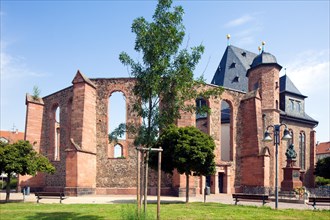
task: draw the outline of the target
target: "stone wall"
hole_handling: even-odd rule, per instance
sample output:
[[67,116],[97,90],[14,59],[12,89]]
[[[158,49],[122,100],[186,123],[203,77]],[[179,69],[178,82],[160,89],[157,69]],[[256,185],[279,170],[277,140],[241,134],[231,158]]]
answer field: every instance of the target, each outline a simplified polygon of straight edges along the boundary
[[[78,71],[73,81],[73,86],[64,89],[38,100],[32,100],[31,96],[27,96],[26,139],[33,143],[35,149],[49,158],[56,168],[56,173],[52,175],[37,175],[37,177],[20,177],[21,186],[29,183],[36,187],[42,186],[47,190],[66,190],[70,195],[95,194],[136,194],[137,160],[137,153],[134,144],[134,134],[127,134],[125,139],[119,141],[123,154],[123,158],[114,158],[114,143],[109,143],[108,137],[109,109],[109,98],[113,92],[122,92],[126,100],[126,123],[138,126],[142,121],[132,109],[136,99],[132,90],[136,81],[132,78],[125,78],[89,79]],[[214,139],[216,147],[214,151],[217,169],[217,173],[211,176],[211,193],[219,193],[218,182],[219,176],[223,177],[224,183],[223,191],[227,193],[240,191],[243,185],[274,187],[275,159],[275,145],[262,142],[263,134],[267,126],[280,123],[280,119],[278,107],[278,69],[267,66],[262,69],[258,68],[250,72],[251,83],[250,87],[257,85],[257,88],[247,93],[226,89],[220,97],[206,100],[212,112],[207,117],[196,120],[196,114],[187,112],[181,112],[181,118],[176,121],[178,126],[196,126]],[[315,134],[312,127],[303,124],[290,121],[283,121],[294,133],[294,141],[296,152],[299,142],[299,133],[303,131],[306,136],[306,168],[304,178],[304,185],[309,186],[313,185],[313,171],[315,163]],[[225,101],[230,105],[229,146],[229,158],[225,161],[221,160],[221,114],[221,100]],[[168,195],[178,195],[183,196],[185,192],[185,176],[174,171],[173,175],[162,173],[162,193]],[[205,177],[190,177],[190,190],[193,194],[203,193],[205,182]],[[279,151],[279,183],[284,176],[281,168],[285,166],[285,158],[286,142],[281,141]],[[149,193],[156,194],[157,172],[149,169]],[[59,158],[55,158],[56,129],[59,125],[60,131]],[[56,122],[55,113],[58,106],[60,110],[60,121]],[[206,88],[214,87],[208,84]],[[196,102],[191,99],[190,104]]]

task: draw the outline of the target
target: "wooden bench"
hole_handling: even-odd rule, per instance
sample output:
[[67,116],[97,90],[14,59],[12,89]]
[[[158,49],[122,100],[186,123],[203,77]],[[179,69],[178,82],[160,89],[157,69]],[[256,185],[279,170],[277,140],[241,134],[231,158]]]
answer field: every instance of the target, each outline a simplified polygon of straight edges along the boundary
[[62,203],[62,200],[66,199],[65,198],[65,194],[62,192],[36,192],[35,195],[37,198],[37,203],[39,203],[39,200],[43,199],[41,198],[54,199],[60,199],[60,203]]
[[315,207],[318,202],[318,204],[320,203],[324,203],[330,205],[330,197],[309,197],[309,201],[308,205],[312,205],[315,210],[317,208]]
[[233,199],[235,199],[235,204],[236,206],[238,202],[243,200],[248,201],[262,201],[263,205],[267,203],[268,201],[269,203],[268,195],[260,194],[232,194]]

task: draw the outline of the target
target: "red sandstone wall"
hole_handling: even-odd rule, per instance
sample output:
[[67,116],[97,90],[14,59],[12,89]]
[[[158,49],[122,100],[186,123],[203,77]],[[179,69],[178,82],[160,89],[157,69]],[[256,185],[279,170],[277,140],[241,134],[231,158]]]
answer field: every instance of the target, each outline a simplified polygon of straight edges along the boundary
[[[24,139],[29,141],[33,146],[34,150],[40,153],[40,147],[42,126],[43,114],[44,105],[42,99],[34,100],[33,97],[27,94],[26,99],[26,118],[25,131],[25,135]],[[36,177],[34,177],[27,175],[23,176],[19,176],[19,181],[18,186],[19,184],[18,190],[25,186],[29,186],[33,189],[44,186],[44,180],[43,175],[38,174]]]

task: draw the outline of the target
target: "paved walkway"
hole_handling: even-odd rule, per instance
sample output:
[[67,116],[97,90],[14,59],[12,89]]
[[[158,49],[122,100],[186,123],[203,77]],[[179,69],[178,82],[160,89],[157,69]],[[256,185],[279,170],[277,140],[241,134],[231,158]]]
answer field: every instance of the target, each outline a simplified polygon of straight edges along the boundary
[[[85,195],[87,196],[72,197],[68,197],[61,202],[64,204],[104,204],[127,203],[134,203],[136,200],[136,196],[128,195]],[[206,202],[211,202],[227,204],[234,204],[231,194],[220,194],[218,195],[210,195],[206,197]],[[278,208],[281,209],[308,209],[313,210],[312,206],[305,204],[301,204],[289,202],[282,202],[279,199]],[[185,202],[185,197],[177,197],[161,196],[161,203],[172,203]],[[23,197],[22,193],[10,193],[10,201],[23,201]],[[25,196],[25,202],[37,202],[37,200],[34,193],[29,195]],[[190,202],[204,202],[204,196],[199,195],[195,197],[190,197]],[[262,202],[248,202],[244,201],[237,204],[244,205],[262,206]],[[42,199],[39,203],[59,203],[59,200],[55,199]],[[148,203],[157,203],[157,196],[148,196]],[[317,204],[317,209],[325,209],[330,210],[330,206],[326,205],[318,206]],[[264,205],[270,207],[275,208],[275,202],[271,202]],[[0,195],[0,200],[3,201],[5,200],[5,193],[1,192]]]

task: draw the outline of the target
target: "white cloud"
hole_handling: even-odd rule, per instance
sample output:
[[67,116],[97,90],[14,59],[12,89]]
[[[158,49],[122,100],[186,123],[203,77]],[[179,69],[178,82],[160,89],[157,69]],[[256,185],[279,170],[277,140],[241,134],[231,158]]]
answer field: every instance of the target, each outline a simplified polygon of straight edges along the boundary
[[251,21],[254,20],[254,17],[250,15],[244,15],[240,17],[232,20],[228,22],[223,26],[227,27],[236,27],[242,25]]
[[262,13],[261,13],[255,12],[257,13],[247,14],[242,16],[235,19],[231,20],[224,24],[224,27],[229,29],[228,31],[232,32],[233,42],[237,42],[238,45],[243,46],[247,46],[256,44],[256,37],[262,30],[262,19],[255,19],[258,17],[262,16]]
[[30,76],[36,77],[40,77],[45,76],[45,74],[32,71],[27,67],[26,61],[24,57],[17,56],[13,56],[5,52],[3,46],[1,49],[0,58],[1,68],[0,72],[1,76],[1,80],[5,80],[14,79],[25,77],[32,77]]
[[283,67],[287,67],[287,74],[301,93],[309,97],[305,101],[306,113],[320,122],[316,128],[317,136],[317,141],[329,141],[330,139],[329,133],[330,125],[330,120],[329,116],[330,108],[330,90],[329,86],[330,82],[329,73],[330,75],[329,54],[329,50],[324,50],[320,51],[306,51],[301,53],[297,56],[290,62]]
[[287,70],[287,74],[290,78],[295,84],[298,89],[303,93],[307,93],[320,92],[321,90],[329,92],[329,50],[325,50],[321,51],[306,51],[301,53],[293,60],[286,65]]

